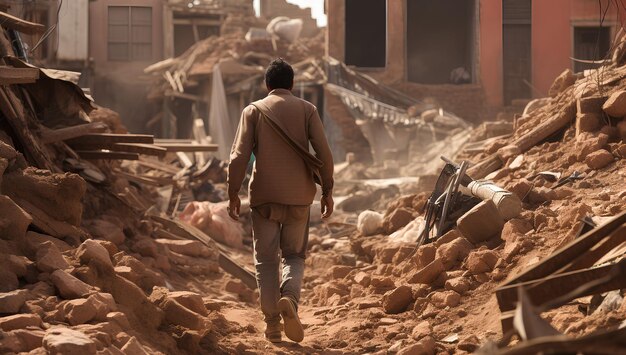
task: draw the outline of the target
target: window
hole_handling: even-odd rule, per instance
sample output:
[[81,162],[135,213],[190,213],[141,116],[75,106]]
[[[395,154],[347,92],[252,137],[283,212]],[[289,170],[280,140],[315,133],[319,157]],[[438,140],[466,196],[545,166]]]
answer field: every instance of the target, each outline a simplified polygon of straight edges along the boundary
[[116,6],[108,6],[108,59],[114,61],[147,61],[152,60],[152,7]]
[[[604,59],[610,49],[610,27],[574,27],[574,57],[579,60],[596,61]],[[593,69],[598,68],[601,64],[575,61],[574,64],[574,72],[581,72],[587,69]]]
[[453,0],[407,0],[407,68],[409,81],[422,84],[428,84],[467,83],[472,81],[471,75],[473,68],[475,17],[475,2],[468,0],[463,1]]
[[346,0],[345,11],[345,63],[359,67],[380,68],[386,66],[386,47],[387,25],[386,0]]

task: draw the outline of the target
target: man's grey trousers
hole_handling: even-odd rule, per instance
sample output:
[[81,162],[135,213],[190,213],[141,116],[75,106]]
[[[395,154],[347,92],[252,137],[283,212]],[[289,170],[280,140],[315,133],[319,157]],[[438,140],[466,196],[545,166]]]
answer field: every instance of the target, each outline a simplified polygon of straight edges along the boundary
[[[304,271],[304,263],[308,239],[310,206],[295,206],[270,203],[254,207],[251,213],[253,230],[254,258],[256,269],[256,276],[260,294],[261,309],[268,324],[280,322],[280,315],[277,304],[281,297],[290,297],[297,305],[300,298],[300,293]],[[282,257],[282,283],[279,277],[279,268]]]

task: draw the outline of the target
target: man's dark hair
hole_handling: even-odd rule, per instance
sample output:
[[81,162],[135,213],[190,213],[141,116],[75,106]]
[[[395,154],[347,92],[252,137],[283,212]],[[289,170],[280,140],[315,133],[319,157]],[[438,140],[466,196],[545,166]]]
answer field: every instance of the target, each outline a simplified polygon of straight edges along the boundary
[[277,58],[270,63],[266,70],[265,75],[265,81],[267,86],[271,89],[285,89],[290,90],[293,86],[294,73],[293,69],[290,64],[286,62],[283,58]]

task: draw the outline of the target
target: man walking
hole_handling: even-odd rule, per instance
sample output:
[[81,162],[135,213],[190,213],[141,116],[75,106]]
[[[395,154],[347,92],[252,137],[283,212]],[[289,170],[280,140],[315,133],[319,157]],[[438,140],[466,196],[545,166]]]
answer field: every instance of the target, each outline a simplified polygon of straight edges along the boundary
[[[231,152],[228,178],[229,214],[234,219],[238,219],[241,203],[238,195],[252,152],[256,158],[249,186],[249,193],[253,230],[254,256],[261,307],[266,323],[265,337],[272,342],[281,342],[281,315],[283,320],[285,335],[296,343],[303,340],[304,332],[297,313],[304,270],[305,253],[307,248],[310,206],[316,194],[315,178],[321,179],[322,194],[321,201],[322,217],[327,218],[332,214],[334,205],[332,197],[333,179],[333,162],[320,117],[314,105],[292,95],[294,72],[288,63],[279,58],[270,63],[265,73],[265,82],[269,93],[267,97],[249,105],[243,111]],[[279,281],[279,267],[282,256],[282,282]],[[314,148],[315,156],[309,153],[309,144]]]

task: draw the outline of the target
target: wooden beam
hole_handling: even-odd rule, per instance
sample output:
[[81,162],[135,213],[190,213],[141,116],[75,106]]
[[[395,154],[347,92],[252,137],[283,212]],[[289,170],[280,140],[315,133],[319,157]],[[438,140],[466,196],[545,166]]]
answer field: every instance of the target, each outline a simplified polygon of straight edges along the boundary
[[152,177],[148,176],[131,174],[117,169],[113,171],[115,174],[125,178],[130,181],[137,182],[135,183],[142,184],[160,187],[174,184],[174,180],[170,179]]
[[135,153],[122,152],[102,151],[94,150],[96,151],[83,151],[77,150],[76,152],[82,159],[93,160],[105,159],[120,160],[139,160],[139,154]]
[[72,147],[78,150],[106,150],[118,152],[125,152],[162,157],[166,155],[167,151],[166,149],[155,145],[150,144],[134,143],[124,143],[102,144],[84,144],[73,144]]
[[218,150],[218,146],[214,144],[192,144],[170,143],[158,143],[157,146],[161,147],[166,148],[168,152],[213,152]]
[[32,35],[37,34],[43,33],[45,30],[45,26],[41,24],[30,22],[11,15],[5,12],[0,12],[0,22],[4,28],[12,29],[23,33]]
[[96,134],[89,134],[79,137],[71,139],[66,141],[69,146],[81,144],[93,144],[104,145],[116,143],[133,143],[152,144],[154,141],[154,137],[151,135],[129,134],[94,133]]
[[[551,300],[558,298],[572,291],[585,284],[605,277],[613,272],[613,268],[617,268],[621,271],[622,275],[626,275],[626,258],[615,264],[610,264],[598,267],[558,274],[537,280],[530,281],[503,287],[496,290],[496,295],[500,309],[503,312],[514,310],[517,303],[517,287],[524,287],[531,302],[535,305],[540,306]],[[590,288],[579,294],[578,297],[582,297],[618,289],[626,288],[626,277],[614,277],[609,281]]]
[[87,134],[107,131],[108,127],[104,122],[94,122],[92,123],[84,124],[58,129],[49,129],[42,127],[40,134],[41,141],[45,144],[53,143],[79,137]]
[[147,168],[161,171],[172,175],[176,174],[181,170],[178,167],[158,161],[156,161],[152,159],[141,159],[140,157],[140,159],[137,163],[142,166]]
[[7,66],[0,66],[0,85],[21,84],[25,84],[32,83],[36,82],[39,77],[40,71],[36,68],[18,68]]
[[587,252],[605,237],[626,223],[626,210],[606,223],[578,238],[556,251],[547,258],[505,282],[503,286],[511,285],[517,283],[535,280],[545,277],[557,271],[579,256]]

